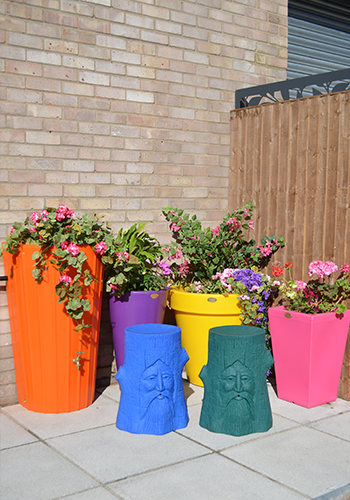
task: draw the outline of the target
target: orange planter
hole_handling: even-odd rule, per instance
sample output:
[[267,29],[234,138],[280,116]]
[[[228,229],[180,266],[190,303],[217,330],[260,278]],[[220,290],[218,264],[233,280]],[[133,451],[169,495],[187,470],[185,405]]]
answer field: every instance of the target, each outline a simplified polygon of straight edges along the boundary
[[[90,300],[91,310],[84,313],[84,322],[93,326],[80,333],[74,331],[74,322],[65,312],[64,305],[58,303],[58,297],[55,293],[55,285],[58,281],[59,272],[50,264],[41,283],[36,283],[32,275],[33,266],[32,253],[40,248],[35,245],[23,245],[18,254],[12,255],[5,251],[3,256],[6,273],[8,277],[7,292],[18,398],[20,404],[30,410],[45,413],[59,413],[75,411],[89,406],[94,398],[103,284],[103,265],[90,246],[81,246],[88,258],[84,265],[97,280],[88,287],[84,287],[83,297]],[[73,362],[79,351],[83,351],[80,360],[80,370]]]

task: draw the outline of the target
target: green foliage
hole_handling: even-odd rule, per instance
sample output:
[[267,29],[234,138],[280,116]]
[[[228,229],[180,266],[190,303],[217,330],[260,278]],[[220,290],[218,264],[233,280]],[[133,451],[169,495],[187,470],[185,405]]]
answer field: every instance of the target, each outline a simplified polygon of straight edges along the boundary
[[119,297],[128,291],[160,290],[166,288],[169,281],[159,264],[162,258],[163,253],[160,244],[156,238],[150,236],[148,232],[144,231],[145,223],[133,224],[128,230],[120,229],[116,237],[112,242],[107,253],[101,258],[106,267],[106,290],[115,296]]

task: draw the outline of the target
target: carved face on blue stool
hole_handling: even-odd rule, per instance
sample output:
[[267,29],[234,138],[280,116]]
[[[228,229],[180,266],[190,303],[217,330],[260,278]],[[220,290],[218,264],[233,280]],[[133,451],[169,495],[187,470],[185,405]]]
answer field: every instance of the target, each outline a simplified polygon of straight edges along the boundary
[[174,418],[174,376],[171,368],[159,359],[155,363],[145,369],[141,375],[139,390],[140,396],[140,404],[143,414],[141,419],[145,419],[145,429],[150,430],[155,422],[159,422],[160,415],[166,421]]
[[233,421],[237,424],[240,421],[244,422],[247,418],[251,419],[254,418],[254,398],[255,384],[253,374],[251,370],[238,360],[221,372],[219,385],[220,399],[220,406],[223,407],[224,414],[228,421]]
[[168,325],[147,324],[143,325],[136,325],[125,330],[125,358],[124,365],[119,368],[116,377],[121,386],[121,396],[116,424],[119,429],[135,433],[154,434],[160,435],[186,426],[188,422],[188,416],[182,381],[182,372],[184,365],[188,360],[187,353],[181,345],[181,331],[179,327]]

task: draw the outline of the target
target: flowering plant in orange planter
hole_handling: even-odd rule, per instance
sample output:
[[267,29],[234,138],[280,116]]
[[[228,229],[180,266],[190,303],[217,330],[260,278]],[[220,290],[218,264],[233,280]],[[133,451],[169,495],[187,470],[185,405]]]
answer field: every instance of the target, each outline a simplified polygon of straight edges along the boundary
[[111,244],[113,237],[111,229],[107,222],[101,221],[102,217],[95,215],[86,214],[78,216],[65,205],[60,204],[58,208],[47,207],[40,212],[34,212],[22,222],[15,222],[5,242],[0,246],[0,258],[4,250],[13,255],[17,254],[23,244],[37,245],[40,249],[33,253],[33,277],[38,284],[42,282],[48,262],[52,263],[59,272],[60,276],[55,288],[59,303],[64,303],[66,312],[75,321],[77,330],[91,327],[82,320],[84,312],[90,310],[90,302],[82,297],[83,285],[88,286],[94,279],[86,265],[87,258],[82,247],[84,244],[92,247],[97,255],[103,256]]

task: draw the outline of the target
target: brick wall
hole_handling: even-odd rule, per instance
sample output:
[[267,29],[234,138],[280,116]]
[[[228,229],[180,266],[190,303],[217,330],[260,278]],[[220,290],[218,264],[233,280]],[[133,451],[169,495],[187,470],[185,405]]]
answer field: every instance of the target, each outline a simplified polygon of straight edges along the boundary
[[[78,212],[94,211],[107,214],[107,218],[115,229],[141,220],[150,222],[148,229],[163,242],[169,239],[167,225],[161,216],[161,206],[177,205],[196,213],[202,221],[215,225],[226,212],[228,204],[229,134],[229,111],[234,108],[234,89],[285,79],[287,55],[287,0],[94,0],[90,1],[48,0],[13,0],[0,2],[0,241],[5,238],[14,220],[22,220],[31,211],[63,202]],[[1,358],[0,399],[4,405],[16,401],[7,308],[4,287],[0,287],[0,354]]]

